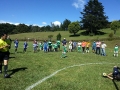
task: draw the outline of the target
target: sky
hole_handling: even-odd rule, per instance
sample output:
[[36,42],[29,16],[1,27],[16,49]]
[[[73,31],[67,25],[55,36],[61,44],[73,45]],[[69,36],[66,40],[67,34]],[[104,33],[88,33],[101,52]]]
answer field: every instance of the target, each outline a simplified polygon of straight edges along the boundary
[[[8,23],[17,25],[21,23],[22,24],[38,26],[42,26],[51,25],[51,23],[54,23],[56,25],[60,25],[66,19],[70,20],[71,22],[76,21],[80,21],[80,17],[82,17],[83,16],[79,13],[83,11],[84,7],[84,5],[90,0],[0,0],[0,23]],[[108,16],[108,21],[119,20],[120,20],[120,0],[99,0],[97,1],[101,2],[104,7],[104,11],[106,16]]]

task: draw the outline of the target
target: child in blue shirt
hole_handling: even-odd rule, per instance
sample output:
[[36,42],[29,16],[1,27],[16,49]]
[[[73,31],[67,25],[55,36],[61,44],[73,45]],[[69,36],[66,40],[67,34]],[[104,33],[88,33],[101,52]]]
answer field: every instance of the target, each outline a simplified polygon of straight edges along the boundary
[[23,52],[27,52],[26,51],[28,44],[26,40],[24,43],[24,47]]
[[15,50],[15,54],[17,51],[18,46],[19,42],[18,39],[14,40]]

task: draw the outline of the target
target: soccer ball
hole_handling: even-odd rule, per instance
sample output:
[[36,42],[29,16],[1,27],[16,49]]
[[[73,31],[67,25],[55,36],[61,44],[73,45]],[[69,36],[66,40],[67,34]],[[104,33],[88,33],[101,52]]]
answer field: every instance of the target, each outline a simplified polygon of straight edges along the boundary
[[107,74],[105,73],[103,73],[103,76],[107,76]]

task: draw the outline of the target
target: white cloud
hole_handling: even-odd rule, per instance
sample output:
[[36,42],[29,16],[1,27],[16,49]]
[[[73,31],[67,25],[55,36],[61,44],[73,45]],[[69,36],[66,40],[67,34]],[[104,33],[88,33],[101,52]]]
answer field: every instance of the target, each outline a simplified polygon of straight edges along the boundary
[[48,24],[46,22],[42,22],[43,26],[44,25]]
[[[1,20],[0,19],[0,23],[7,23],[17,25],[22,24],[20,23],[16,23],[7,21]],[[46,22],[42,22],[42,25],[34,24],[31,25],[36,26],[37,26],[41,27],[46,25],[47,23]],[[32,24],[24,24],[28,26]]]
[[0,19],[0,23],[7,23],[17,25],[21,23],[15,23],[7,21],[1,20]]
[[55,21],[51,23],[54,24],[56,27],[57,25],[60,26],[61,24],[62,23],[58,21]]
[[85,0],[75,0],[72,5],[73,6],[78,9],[78,8],[83,9],[86,2]]

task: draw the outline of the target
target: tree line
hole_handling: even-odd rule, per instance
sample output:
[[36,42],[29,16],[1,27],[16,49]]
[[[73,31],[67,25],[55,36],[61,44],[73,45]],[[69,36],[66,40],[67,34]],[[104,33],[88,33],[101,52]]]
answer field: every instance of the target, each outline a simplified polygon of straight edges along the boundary
[[83,11],[79,13],[83,16],[81,16],[79,21],[76,21],[72,22],[68,19],[65,19],[61,24],[59,27],[57,24],[57,26],[51,23],[51,25],[43,26],[42,27],[30,25],[29,26],[23,23],[23,24],[16,25],[7,23],[0,23],[0,32],[6,32],[10,34],[26,33],[31,32],[43,32],[52,31],[50,32],[59,31],[69,31],[69,32],[74,34],[75,36],[76,34],[79,30],[85,30],[85,32],[89,35],[94,35],[96,34],[98,30],[106,28],[112,28],[110,29],[114,30],[114,35],[119,27],[120,29],[120,20],[116,20],[111,22],[108,21],[108,16],[106,16],[104,11],[104,7],[101,2],[100,2],[97,0],[89,0],[89,1],[84,7]]

